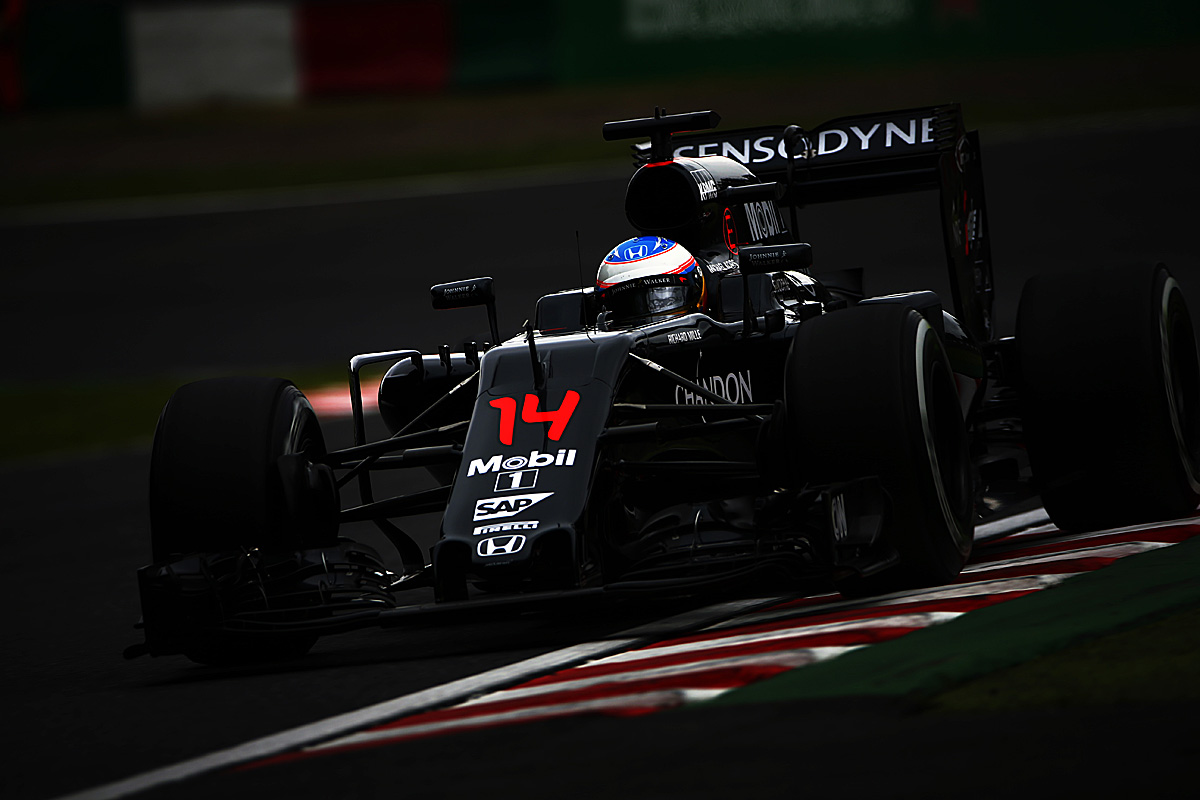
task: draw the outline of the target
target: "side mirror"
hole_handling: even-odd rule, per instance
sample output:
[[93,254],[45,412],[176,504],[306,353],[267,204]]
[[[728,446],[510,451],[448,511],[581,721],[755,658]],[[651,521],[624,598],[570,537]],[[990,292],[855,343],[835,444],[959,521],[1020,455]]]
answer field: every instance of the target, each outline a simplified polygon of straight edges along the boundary
[[761,246],[742,246],[738,251],[740,270],[743,275],[760,274],[783,269],[807,270],[813,263],[811,247],[806,243],[789,244]]
[[489,323],[493,342],[499,343],[500,339],[495,304],[493,281],[492,277],[481,277],[454,282],[434,285],[430,289],[433,309],[452,309],[483,305],[488,309]]
[[738,255],[743,287],[744,305],[743,311],[744,323],[744,332],[748,334],[756,329],[757,324],[749,290],[749,274],[763,274],[782,269],[793,269],[806,270],[812,263],[811,246],[805,243],[788,244],[761,246],[744,246],[739,248]]
[[489,277],[481,277],[448,283],[434,285],[430,289],[433,309],[453,309],[494,303],[493,279]]

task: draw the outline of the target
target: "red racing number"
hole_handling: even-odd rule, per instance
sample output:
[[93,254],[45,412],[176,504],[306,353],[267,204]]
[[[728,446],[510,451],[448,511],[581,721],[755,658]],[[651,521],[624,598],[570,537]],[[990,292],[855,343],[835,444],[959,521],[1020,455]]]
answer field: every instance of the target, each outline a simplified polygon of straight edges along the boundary
[[[560,407],[555,410],[538,411],[540,400],[536,394],[525,394],[520,417],[524,423],[551,423],[547,435],[552,441],[559,441],[580,399],[579,393],[573,390],[568,390]],[[500,422],[499,439],[503,445],[512,445],[516,421],[517,399],[510,397],[501,397],[490,401],[489,405],[500,410]]]

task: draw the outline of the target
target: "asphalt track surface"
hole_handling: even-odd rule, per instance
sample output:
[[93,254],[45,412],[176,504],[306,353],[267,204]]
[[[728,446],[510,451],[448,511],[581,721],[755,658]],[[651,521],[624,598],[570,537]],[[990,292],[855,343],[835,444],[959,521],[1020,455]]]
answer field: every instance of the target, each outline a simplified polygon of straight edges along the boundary
[[[537,294],[579,282],[574,231],[578,229],[585,271],[628,232],[621,210],[623,179],[568,180],[562,184],[289,209],[2,227],[12,302],[0,322],[9,376],[26,378],[216,372],[273,364],[338,362],[351,353],[485,338],[482,313],[428,311],[426,286],[433,281],[489,273],[497,278],[502,326],[510,329],[530,315]],[[307,658],[285,665],[240,669],[202,668],[177,658],[122,660],[138,612],[133,573],[147,558],[145,494],[147,453],[138,450],[3,469],[4,580],[10,604],[0,682],[5,719],[0,794],[6,797],[53,798],[628,629],[678,609],[652,608],[612,617],[487,624],[410,632],[366,631],[324,639]],[[1191,708],[1021,712],[945,721],[910,715],[892,703],[864,702],[845,707],[816,704],[745,707],[624,719],[588,717],[467,733],[326,759],[296,768],[210,776],[147,796],[566,796],[794,796],[802,792],[926,796],[1047,794],[1086,787],[1099,794],[1166,791],[1145,775],[1176,776],[1188,754],[1170,745],[1184,737]],[[1199,123],[1173,118],[1073,127],[983,143],[997,277],[999,331],[1010,333],[1020,285],[1029,275],[1074,267],[1163,260],[1171,266],[1195,310],[1200,308],[1200,268],[1194,242]],[[806,211],[803,232],[822,266],[888,265],[867,274],[870,292],[945,286],[934,196],[911,195]],[[345,423],[331,424],[327,435],[335,446],[350,439]]]

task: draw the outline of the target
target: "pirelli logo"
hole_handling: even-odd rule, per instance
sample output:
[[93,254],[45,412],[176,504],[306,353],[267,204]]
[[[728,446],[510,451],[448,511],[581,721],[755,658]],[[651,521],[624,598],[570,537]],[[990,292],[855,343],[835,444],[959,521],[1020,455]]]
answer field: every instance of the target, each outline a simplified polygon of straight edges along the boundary
[[492,524],[474,527],[473,536],[499,534],[519,531],[536,530],[541,521],[536,520],[524,520]]

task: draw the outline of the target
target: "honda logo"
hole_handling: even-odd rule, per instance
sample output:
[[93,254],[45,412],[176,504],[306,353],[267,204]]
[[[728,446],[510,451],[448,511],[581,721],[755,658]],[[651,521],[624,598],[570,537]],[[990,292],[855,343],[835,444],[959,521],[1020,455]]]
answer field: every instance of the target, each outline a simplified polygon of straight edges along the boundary
[[504,556],[512,555],[522,550],[527,538],[523,535],[511,535],[490,538],[481,540],[477,547],[478,554],[483,557]]
[[626,259],[631,260],[643,258],[648,255],[649,249],[644,243],[635,247],[626,248],[624,255]]

